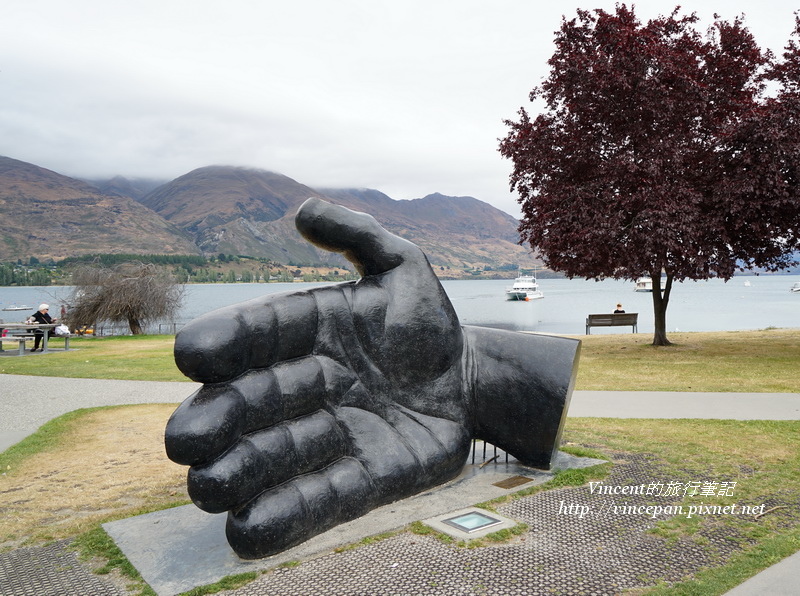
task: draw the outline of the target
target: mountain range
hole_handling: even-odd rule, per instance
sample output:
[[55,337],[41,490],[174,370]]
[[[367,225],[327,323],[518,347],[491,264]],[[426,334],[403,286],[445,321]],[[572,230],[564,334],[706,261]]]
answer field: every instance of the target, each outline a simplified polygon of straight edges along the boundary
[[201,167],[171,181],[138,179],[78,180],[23,161],[0,156],[0,228],[4,240],[0,246],[0,261],[26,260],[33,256],[41,261],[97,253],[240,255],[267,258],[281,264],[343,266],[343,257],[315,249],[298,234],[294,226],[294,212],[308,197],[318,197],[374,216],[386,229],[419,245],[435,267],[457,269],[495,267],[510,264],[533,268],[535,262],[528,248],[518,245],[517,219],[473,197],[453,197],[436,194],[413,200],[395,200],[378,190],[311,188],[284,175],[266,170],[227,166]]

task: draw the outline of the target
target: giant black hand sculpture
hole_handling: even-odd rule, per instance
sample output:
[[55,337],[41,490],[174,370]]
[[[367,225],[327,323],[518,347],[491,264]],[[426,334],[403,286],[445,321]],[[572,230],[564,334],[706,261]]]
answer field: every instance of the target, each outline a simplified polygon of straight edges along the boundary
[[181,372],[205,386],[181,404],[167,423],[166,452],[173,461],[191,466],[188,478],[189,494],[197,506],[208,512],[229,511],[226,538],[241,558],[257,558],[278,552],[383,504],[417,493],[456,477],[464,465],[472,437],[483,438],[531,465],[548,468],[561,431],[576,368],[579,341],[461,326],[444,291],[419,248],[383,229],[371,216],[311,198],[298,210],[296,225],[305,238],[322,248],[343,253],[361,272],[361,281],[269,296],[215,311],[191,322],[176,336],[175,357]]

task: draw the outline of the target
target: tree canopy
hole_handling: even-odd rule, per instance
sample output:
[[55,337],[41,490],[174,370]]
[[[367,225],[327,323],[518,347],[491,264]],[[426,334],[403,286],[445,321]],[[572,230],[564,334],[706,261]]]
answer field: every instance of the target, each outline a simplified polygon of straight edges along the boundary
[[[647,276],[654,281],[655,344],[666,345],[666,312],[673,281],[729,278],[739,269],[756,267],[774,271],[792,264],[791,251],[797,248],[800,219],[797,178],[798,158],[798,99],[800,55],[796,43],[790,43],[781,62],[762,51],[740,17],[731,22],[718,19],[706,33],[698,32],[696,15],[681,15],[679,9],[643,24],[624,3],[613,12],[579,10],[575,19],[564,19],[556,37],[549,76],[529,94],[540,112],[534,119],[521,107],[519,121],[505,121],[511,131],[500,142],[500,153],[515,165],[509,181],[522,206],[521,242],[529,242],[549,266],[571,277],[631,279]],[[778,95],[765,99],[767,88],[778,86]]]
[[138,262],[127,262],[112,266],[86,265],[77,268],[73,273],[74,290],[70,299],[70,307],[67,317],[70,327],[88,326],[103,321],[127,323],[133,335],[143,334],[146,323],[172,317],[181,305],[184,286],[177,283],[171,275],[155,265]]

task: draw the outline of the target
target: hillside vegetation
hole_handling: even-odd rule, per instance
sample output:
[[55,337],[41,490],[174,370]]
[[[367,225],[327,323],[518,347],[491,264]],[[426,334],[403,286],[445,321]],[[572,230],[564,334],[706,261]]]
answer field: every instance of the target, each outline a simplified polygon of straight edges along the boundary
[[49,263],[69,257],[93,254],[155,254],[213,256],[221,254],[263,259],[282,266],[350,268],[342,256],[317,249],[300,236],[293,223],[298,206],[309,197],[318,197],[373,216],[388,230],[418,244],[438,271],[477,271],[512,266],[532,268],[537,264],[529,249],[518,244],[517,219],[473,197],[450,197],[435,193],[419,199],[398,201],[374,189],[314,189],[281,174],[264,170],[223,166],[202,167],[161,185],[154,181],[130,181],[120,177],[89,184],[19,160],[0,156],[0,219],[4,236],[0,248],[0,262]]

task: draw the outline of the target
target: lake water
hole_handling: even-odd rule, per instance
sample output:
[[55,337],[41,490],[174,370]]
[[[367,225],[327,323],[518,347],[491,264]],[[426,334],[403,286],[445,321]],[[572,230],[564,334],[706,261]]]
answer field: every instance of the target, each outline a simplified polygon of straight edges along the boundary
[[[559,279],[540,279],[539,285],[544,294],[544,299],[526,302],[506,301],[504,293],[514,280],[480,281],[444,281],[443,285],[462,323],[516,330],[575,335],[585,333],[586,314],[612,312],[619,301],[628,313],[639,312],[639,333],[653,333],[652,294],[633,291],[633,283],[610,280],[601,282]],[[790,293],[789,288],[800,279],[799,275],[738,276],[726,283],[720,280],[674,284],[667,315],[667,331],[705,331],[761,329],[769,327],[800,328],[800,293]],[[205,284],[187,285],[183,309],[177,321],[178,326],[210,310],[270,293],[303,289],[324,285],[319,283]],[[42,301],[50,304],[52,313],[57,317],[60,305],[69,295],[71,288],[54,287],[0,287],[0,309],[12,305],[27,305],[32,307],[30,311],[1,311],[0,317],[7,322],[23,321]],[[626,328],[609,329],[593,328],[592,333],[619,333]]]

